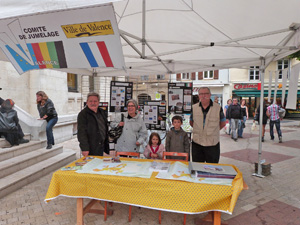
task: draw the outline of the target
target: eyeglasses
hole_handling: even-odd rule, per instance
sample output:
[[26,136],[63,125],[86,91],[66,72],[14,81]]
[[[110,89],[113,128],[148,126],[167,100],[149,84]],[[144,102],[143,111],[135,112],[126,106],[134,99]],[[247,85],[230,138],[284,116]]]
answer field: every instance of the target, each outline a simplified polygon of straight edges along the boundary
[[199,93],[200,96],[207,95],[211,94],[209,93]]
[[128,105],[127,107],[129,108],[130,107],[136,107],[133,105]]

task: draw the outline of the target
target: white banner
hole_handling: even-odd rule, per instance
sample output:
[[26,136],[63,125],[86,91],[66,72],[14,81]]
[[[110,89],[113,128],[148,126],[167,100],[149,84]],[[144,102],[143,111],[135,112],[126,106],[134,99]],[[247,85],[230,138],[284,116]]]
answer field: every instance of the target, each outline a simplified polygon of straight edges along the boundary
[[283,70],[282,73],[282,97],[281,104],[284,105],[285,97],[286,88],[287,80],[288,68],[287,68]]
[[279,74],[279,70],[275,71],[275,82],[274,93],[273,100],[273,104],[276,104],[276,98],[277,94],[278,82]]
[[125,67],[124,59],[120,39],[118,28],[113,8],[111,4],[94,7],[69,10],[25,16],[0,20],[0,47],[19,73],[19,75],[29,70],[37,69],[66,68],[85,68],[108,67],[121,69]]
[[296,109],[297,97],[298,82],[299,76],[300,64],[298,64],[291,69],[291,73],[289,85],[289,89],[288,93],[286,109]]

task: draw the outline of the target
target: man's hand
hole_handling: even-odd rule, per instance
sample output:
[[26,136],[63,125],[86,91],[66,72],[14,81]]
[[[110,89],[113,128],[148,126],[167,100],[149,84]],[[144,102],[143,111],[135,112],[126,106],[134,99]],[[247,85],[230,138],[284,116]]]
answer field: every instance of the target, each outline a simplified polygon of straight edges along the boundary
[[89,155],[89,151],[82,151],[82,155],[85,157]]
[[117,125],[120,126],[124,126],[124,122],[121,122]]
[[137,140],[136,145],[139,146],[140,146],[140,144]]

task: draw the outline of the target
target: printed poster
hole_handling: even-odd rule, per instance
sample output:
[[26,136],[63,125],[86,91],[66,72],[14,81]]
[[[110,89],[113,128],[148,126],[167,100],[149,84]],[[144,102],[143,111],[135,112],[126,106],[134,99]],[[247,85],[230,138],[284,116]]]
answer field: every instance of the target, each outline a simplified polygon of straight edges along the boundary
[[123,112],[127,111],[126,105],[128,100],[132,99],[133,83],[131,82],[126,82],[112,81],[111,83],[110,108],[110,112]]
[[11,62],[19,74],[23,73],[30,70],[49,69],[86,68],[108,68],[108,67],[121,69],[125,66],[118,28],[114,12],[112,5],[95,6],[97,7],[66,10],[29,15],[5,19],[0,20],[0,47],[4,53]]
[[144,121],[146,125],[147,129],[154,130],[166,130],[166,105],[165,101],[145,101],[144,104],[143,111],[144,109]]
[[186,113],[191,113],[192,109],[192,83],[169,83],[168,88],[168,107],[169,113],[181,114]]

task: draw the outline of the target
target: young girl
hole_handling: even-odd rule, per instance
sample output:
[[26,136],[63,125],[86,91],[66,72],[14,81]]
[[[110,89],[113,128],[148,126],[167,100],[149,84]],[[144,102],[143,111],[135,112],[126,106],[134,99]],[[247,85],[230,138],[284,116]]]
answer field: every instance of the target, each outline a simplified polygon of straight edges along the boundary
[[165,148],[163,144],[161,144],[161,139],[158,133],[153,132],[150,136],[148,145],[147,146],[144,151],[144,156],[149,159],[162,159],[163,155],[163,153],[165,150]]

